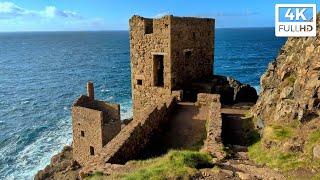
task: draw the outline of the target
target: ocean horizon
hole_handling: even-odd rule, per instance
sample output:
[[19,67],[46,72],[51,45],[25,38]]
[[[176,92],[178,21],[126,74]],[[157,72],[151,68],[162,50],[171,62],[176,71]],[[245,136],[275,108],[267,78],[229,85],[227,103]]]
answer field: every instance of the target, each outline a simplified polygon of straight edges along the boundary
[[[129,32],[129,30],[127,29],[116,29],[114,30],[110,29],[107,29],[103,30],[55,30],[49,31],[51,30],[45,30],[21,31],[1,31],[0,29],[0,33],[36,33],[59,32],[93,32],[110,32],[125,31]],[[268,26],[264,27],[218,27],[214,28],[217,30],[226,29],[272,29],[276,28],[271,26]]]
[[[132,114],[130,66],[129,32],[125,30],[113,30],[109,31],[90,31],[0,32],[0,83],[2,87],[0,91],[0,179],[32,179],[36,172],[49,164],[51,157],[61,151],[65,145],[70,145],[72,140],[71,117],[71,105],[76,98],[85,93],[86,82],[92,80],[95,85],[96,98],[104,101],[120,103],[121,107],[121,119],[130,118]],[[274,34],[274,27],[258,28],[216,28],[215,33],[215,47],[214,74],[233,77],[243,83],[247,83],[259,90],[259,83],[260,77],[265,71],[269,62],[273,61],[287,38],[277,38]]]

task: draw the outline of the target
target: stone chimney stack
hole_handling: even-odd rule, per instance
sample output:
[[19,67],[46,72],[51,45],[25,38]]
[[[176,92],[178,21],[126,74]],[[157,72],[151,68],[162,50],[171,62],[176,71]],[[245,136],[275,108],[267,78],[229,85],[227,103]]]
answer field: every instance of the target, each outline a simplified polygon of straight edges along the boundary
[[87,83],[87,96],[88,96],[90,101],[93,102],[94,100],[94,87],[93,82],[89,81]]

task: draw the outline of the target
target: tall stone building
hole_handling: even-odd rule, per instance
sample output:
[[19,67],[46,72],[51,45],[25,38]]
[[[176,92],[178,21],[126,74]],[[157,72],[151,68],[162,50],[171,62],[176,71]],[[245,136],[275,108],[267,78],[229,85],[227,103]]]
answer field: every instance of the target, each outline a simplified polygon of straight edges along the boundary
[[120,112],[120,105],[107,103],[100,101],[94,99],[94,90],[93,83],[88,82],[87,87],[87,96],[83,95],[78,98],[75,102],[72,107],[73,141],[73,156],[75,160],[81,164],[85,164],[97,154],[101,152],[102,148],[114,137],[119,133],[121,129]]
[[134,117],[142,113],[144,108],[148,106],[161,101],[167,98],[173,93],[181,92],[193,81],[206,77],[210,77],[213,73],[214,45],[214,19],[204,18],[178,17],[170,15],[157,19],[149,19],[138,16],[133,16],[130,20],[130,37],[132,89],[133,103],[133,111]]

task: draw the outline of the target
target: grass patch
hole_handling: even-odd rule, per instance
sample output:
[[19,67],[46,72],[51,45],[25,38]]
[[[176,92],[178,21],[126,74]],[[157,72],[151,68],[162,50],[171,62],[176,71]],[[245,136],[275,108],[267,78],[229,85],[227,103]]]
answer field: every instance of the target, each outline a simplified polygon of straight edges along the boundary
[[[259,164],[265,164],[271,167],[275,168],[279,168],[283,170],[288,170],[293,169],[300,166],[301,164],[300,162],[298,153],[288,152],[285,151],[277,146],[270,147],[269,149],[265,148],[262,143],[264,141],[260,141],[248,147],[248,153],[250,158]],[[266,139],[270,141],[278,142],[282,143],[294,136],[295,130],[290,126],[271,125],[273,126],[267,126],[264,130],[263,135],[263,139]]]
[[284,171],[287,171],[299,167],[303,166],[304,163],[299,160],[299,156],[297,153],[285,152],[280,149],[276,147],[271,148],[266,150],[263,146],[261,141],[253,145],[248,148],[248,152],[250,159],[254,160],[256,163],[260,164],[264,164],[270,167],[274,168],[278,168]]
[[320,173],[317,173],[313,178],[312,176],[312,180],[319,180],[320,178]]
[[[308,137],[308,139],[305,146],[306,156],[307,154],[310,160],[311,162],[312,160],[313,148],[316,144],[320,144],[320,130],[316,130],[312,132],[311,132]],[[314,161],[315,163],[318,162],[317,164],[320,168],[320,160],[316,161]]]
[[295,132],[293,131],[295,131],[293,127],[286,125],[281,125],[283,126],[277,125],[273,125],[266,127],[264,130],[264,134],[265,138],[276,141],[282,141],[290,138],[293,137],[293,136]]
[[[264,164],[272,168],[276,168],[278,169],[288,176],[290,176],[290,171],[294,171],[299,168],[306,169],[320,169],[320,160],[313,160],[312,150],[315,144],[320,143],[320,129],[312,132],[309,131],[305,132],[305,143],[302,152],[292,152],[285,149],[283,145],[294,137],[298,133],[299,129],[297,126],[293,125],[273,125],[271,126],[267,126],[264,130],[264,135],[262,140],[248,147],[248,152],[249,158],[259,164]],[[265,141],[270,141],[277,142],[277,145],[266,148],[263,143]]]
[[186,179],[197,172],[197,169],[204,167],[208,167],[212,166],[212,157],[208,154],[198,152],[194,151],[171,151],[164,156],[152,159],[141,161],[133,161],[132,164],[138,168],[130,173],[124,174],[121,178],[130,180],[131,179],[162,179],[179,178]]
[[273,132],[274,138],[280,140],[287,139],[293,136],[293,129],[289,127],[285,126],[274,126],[273,128]]
[[93,180],[103,180],[104,178],[103,173],[98,171],[95,172],[91,175],[85,178],[86,180],[90,180],[88,179]]
[[309,136],[309,138],[308,143],[312,145],[314,145],[316,143],[320,143],[320,130],[315,130],[317,131],[313,131]]

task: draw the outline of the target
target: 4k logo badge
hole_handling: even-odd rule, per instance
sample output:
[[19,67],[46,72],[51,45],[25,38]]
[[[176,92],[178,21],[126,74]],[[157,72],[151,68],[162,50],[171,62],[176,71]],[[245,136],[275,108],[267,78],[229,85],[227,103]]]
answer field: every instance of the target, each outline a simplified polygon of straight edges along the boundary
[[312,36],[312,37],[316,36],[316,4],[276,4],[275,7],[275,35],[278,37],[305,37]]

